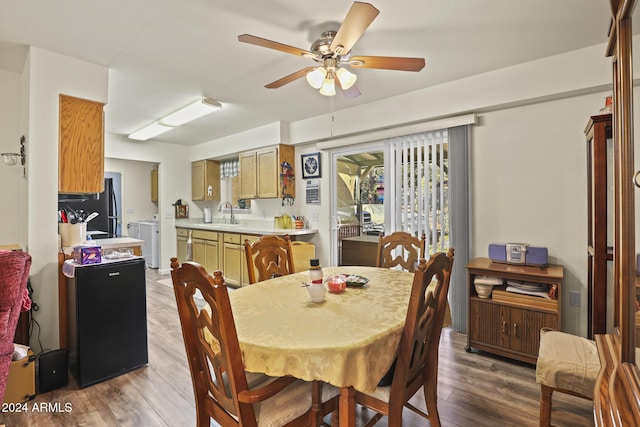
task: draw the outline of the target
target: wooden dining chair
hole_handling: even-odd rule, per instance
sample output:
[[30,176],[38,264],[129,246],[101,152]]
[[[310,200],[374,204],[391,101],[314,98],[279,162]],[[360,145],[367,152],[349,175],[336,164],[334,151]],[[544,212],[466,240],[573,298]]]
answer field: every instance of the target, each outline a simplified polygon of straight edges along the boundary
[[295,272],[292,244],[289,236],[276,236],[266,235],[253,242],[246,240],[244,242],[249,282],[251,284],[279,276],[287,275]]
[[[447,301],[447,297],[453,263],[454,251],[451,247],[447,253],[436,253],[427,261],[422,257],[415,273],[405,324],[398,349],[398,354],[390,386],[379,386],[374,392],[369,394],[355,390],[355,402],[378,412],[365,426],[371,426],[384,416],[388,417],[388,426],[402,426],[403,406],[408,408],[429,420],[432,427],[441,426],[437,406],[437,389],[438,349]],[[422,411],[408,402],[420,388],[423,388],[428,414]],[[426,289],[434,278],[438,281],[434,290],[427,293]]]
[[425,245],[426,237],[424,232],[420,239],[407,232],[401,231],[397,231],[387,235],[380,235],[377,250],[377,267],[392,268],[401,267],[404,271],[414,272],[420,258],[425,258]]
[[[297,426],[320,425],[323,416],[337,409],[338,390],[334,387],[317,382],[310,383],[290,377],[275,378],[260,374],[252,374],[245,372],[228,293],[221,271],[215,271],[213,278],[199,263],[185,262],[180,266],[176,258],[171,258],[172,280],[194,389],[198,427],[209,426],[211,418],[223,426]],[[206,303],[195,301],[196,291],[200,292]]]

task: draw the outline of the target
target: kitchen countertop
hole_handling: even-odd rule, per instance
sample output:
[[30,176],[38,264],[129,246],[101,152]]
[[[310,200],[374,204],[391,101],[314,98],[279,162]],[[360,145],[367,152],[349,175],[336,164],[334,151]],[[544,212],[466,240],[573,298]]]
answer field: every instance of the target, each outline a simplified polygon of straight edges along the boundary
[[[122,237],[118,238],[114,238],[98,239],[92,241],[97,246],[99,246],[103,249],[113,249],[117,248],[130,247],[143,246],[144,240],[137,239],[128,237]],[[64,254],[69,254],[73,253],[73,247],[63,247]]]
[[261,220],[243,219],[241,224],[233,225],[215,221],[211,223],[203,223],[203,218],[190,218],[188,219],[179,219],[175,221],[175,228],[183,228],[205,230],[233,233],[264,235],[282,235],[297,236],[312,235],[317,233],[317,229],[281,229],[273,227],[273,221],[265,220]]

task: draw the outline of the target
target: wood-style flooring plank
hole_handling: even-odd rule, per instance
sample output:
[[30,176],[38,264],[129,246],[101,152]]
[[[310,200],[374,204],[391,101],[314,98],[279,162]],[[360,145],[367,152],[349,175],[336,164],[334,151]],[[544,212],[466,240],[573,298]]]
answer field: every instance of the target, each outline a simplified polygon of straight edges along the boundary
[[[191,380],[172,288],[157,282],[170,276],[159,276],[155,270],[147,270],[147,305],[149,362],[147,366],[98,384],[78,390],[72,375],[66,387],[36,396],[35,400],[27,402],[28,411],[23,413],[0,413],[0,423],[8,427],[73,426],[160,426],[195,426],[195,407]],[[539,387],[535,382],[535,371],[533,366],[480,352],[466,353],[466,336],[444,328],[440,347],[438,405],[442,425],[446,427],[487,426],[538,426]],[[593,426],[592,402],[555,392],[553,400],[552,422],[556,426]],[[410,427],[429,426],[428,421],[405,409],[403,425]],[[34,405],[71,405],[71,412],[32,411]],[[356,415],[357,426],[362,426],[373,415],[373,411],[358,408]],[[414,405],[424,410],[426,405],[421,390],[411,399]],[[384,417],[376,426],[388,427]]]

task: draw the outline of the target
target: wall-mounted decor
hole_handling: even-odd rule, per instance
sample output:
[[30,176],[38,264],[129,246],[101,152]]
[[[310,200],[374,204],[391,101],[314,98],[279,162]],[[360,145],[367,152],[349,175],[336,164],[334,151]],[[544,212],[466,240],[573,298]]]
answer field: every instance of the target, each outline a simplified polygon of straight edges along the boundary
[[302,165],[302,175],[303,179],[320,178],[321,176],[321,157],[319,152],[314,153],[306,154],[301,155]]

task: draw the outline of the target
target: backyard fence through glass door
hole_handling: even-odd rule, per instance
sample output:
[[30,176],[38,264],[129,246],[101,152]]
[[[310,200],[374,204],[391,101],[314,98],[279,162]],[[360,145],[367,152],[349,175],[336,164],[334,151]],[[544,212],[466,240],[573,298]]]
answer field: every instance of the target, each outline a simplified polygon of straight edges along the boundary
[[419,237],[424,233],[426,237],[426,251],[430,254],[439,251],[446,251],[449,245],[449,236],[448,145],[448,131],[444,129],[439,131],[426,132],[393,138],[389,140],[394,154],[395,184],[395,202],[392,215],[395,219],[395,229],[411,233]]

